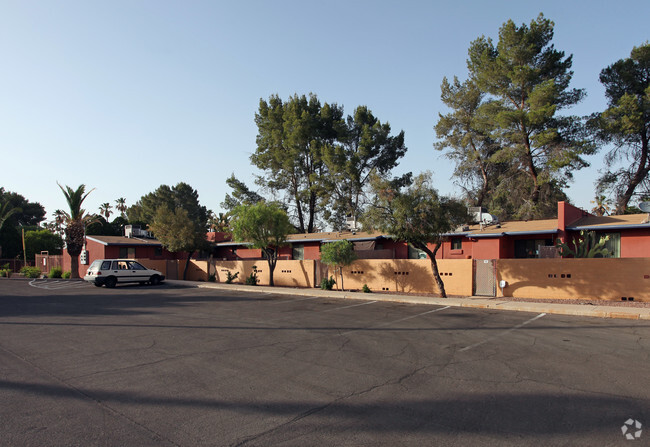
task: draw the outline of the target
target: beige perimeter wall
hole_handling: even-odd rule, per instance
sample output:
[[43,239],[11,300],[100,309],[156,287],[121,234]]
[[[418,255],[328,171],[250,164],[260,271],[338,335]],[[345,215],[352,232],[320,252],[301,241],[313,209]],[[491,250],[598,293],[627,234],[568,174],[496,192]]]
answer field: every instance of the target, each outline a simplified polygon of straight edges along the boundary
[[[650,301],[650,258],[629,258],[625,259],[502,259],[496,261],[497,282],[503,280],[508,283],[504,289],[497,287],[497,296],[548,299],[599,299],[619,301],[632,299],[636,301]],[[374,291],[438,294],[429,260],[398,260],[376,259],[371,260],[360,260],[343,269],[343,285],[346,290],[361,290],[364,284]],[[217,282],[226,283],[226,272],[240,273],[234,283],[243,283],[253,270],[253,266],[257,266],[259,285],[269,285],[268,265],[265,260],[247,261],[218,261],[192,260],[188,269],[188,280],[207,281],[209,274],[215,274]],[[274,274],[275,286],[317,288],[322,278],[336,275],[333,269],[313,260],[300,261],[278,261]],[[472,260],[438,260],[439,269],[448,295],[472,296],[474,283]],[[143,259],[142,264],[166,273],[167,261],[154,261]],[[177,276],[181,278],[186,261],[179,261]],[[341,289],[340,277],[337,271],[335,289]]]
[[507,281],[507,286],[500,292],[500,296],[551,299],[599,299],[620,301],[632,297],[634,301],[650,301],[650,258],[626,258],[624,259],[503,259],[497,261],[497,279]]

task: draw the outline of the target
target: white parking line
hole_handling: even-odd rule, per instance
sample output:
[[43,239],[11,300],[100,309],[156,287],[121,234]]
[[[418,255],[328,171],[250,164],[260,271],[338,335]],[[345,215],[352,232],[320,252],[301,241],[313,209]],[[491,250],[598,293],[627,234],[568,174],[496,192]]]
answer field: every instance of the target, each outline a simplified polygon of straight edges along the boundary
[[359,304],[355,304],[341,307],[321,311],[321,313],[323,313],[335,311],[345,309],[372,304],[377,302],[379,302],[375,300],[375,301],[364,302]]
[[507,334],[528,324],[546,315],[546,313],[542,313],[532,318],[509,329],[493,336],[471,345],[465,347],[459,350],[459,352],[467,351],[468,350],[477,347],[495,339],[502,336]]
[[441,311],[449,308],[452,306],[444,306],[446,307],[439,308],[421,313],[396,320],[365,328],[360,329],[356,329],[338,334],[341,336],[349,334],[355,332],[383,327],[400,322],[415,318],[428,314]]
[[52,281],[48,280],[41,280],[35,279],[29,282],[30,286],[37,288],[49,290],[54,290],[70,288],[77,288],[82,286],[86,286],[85,281],[62,281],[56,280]]
[[269,304],[279,304],[297,302],[309,300],[318,299],[323,297],[316,296],[312,296],[314,297],[310,297],[299,299],[293,299],[285,300],[275,301]]

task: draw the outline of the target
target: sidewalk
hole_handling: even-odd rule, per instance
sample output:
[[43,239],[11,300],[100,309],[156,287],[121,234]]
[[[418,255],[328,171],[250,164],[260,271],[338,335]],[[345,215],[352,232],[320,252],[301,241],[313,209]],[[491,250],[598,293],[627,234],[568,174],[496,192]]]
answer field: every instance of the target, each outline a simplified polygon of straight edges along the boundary
[[258,293],[268,293],[289,295],[316,296],[324,298],[350,299],[372,301],[370,300],[462,307],[554,314],[608,318],[635,319],[650,320],[650,307],[622,307],[602,305],[585,305],[532,302],[509,301],[505,299],[478,297],[448,298],[428,297],[413,295],[396,295],[377,293],[346,292],[333,290],[287,288],[286,287],[250,286],[239,284],[210,283],[206,282],[165,280],[171,284],[201,288],[208,288],[233,291],[242,291]]

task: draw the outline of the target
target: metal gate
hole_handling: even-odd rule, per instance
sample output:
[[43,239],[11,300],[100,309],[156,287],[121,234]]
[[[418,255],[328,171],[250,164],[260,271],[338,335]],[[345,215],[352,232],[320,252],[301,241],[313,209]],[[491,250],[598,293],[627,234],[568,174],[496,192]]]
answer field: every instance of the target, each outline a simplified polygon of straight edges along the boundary
[[178,278],[178,260],[167,260],[166,267],[166,271],[165,273],[166,279],[173,280],[177,280]]
[[496,264],[495,260],[474,260],[474,295],[479,296],[483,296],[496,297],[496,270],[495,268]]

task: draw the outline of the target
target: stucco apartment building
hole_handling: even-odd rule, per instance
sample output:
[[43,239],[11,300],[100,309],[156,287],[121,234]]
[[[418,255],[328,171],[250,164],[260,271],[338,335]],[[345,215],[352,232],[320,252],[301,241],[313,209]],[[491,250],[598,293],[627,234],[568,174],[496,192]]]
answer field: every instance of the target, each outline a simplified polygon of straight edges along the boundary
[[[445,240],[437,254],[438,259],[503,259],[548,257],[555,254],[553,248],[558,241],[571,242],[583,230],[609,236],[608,247],[613,257],[620,258],[650,257],[650,225],[647,214],[640,214],[616,216],[595,216],[565,202],[558,202],[557,218],[553,219],[502,222],[488,225],[477,224],[463,227],[445,235]],[[324,232],[318,233],[289,235],[287,239],[288,245],[279,249],[279,258],[285,260],[320,260],[320,245],[344,238],[353,243],[359,259],[418,259],[427,258],[424,253],[412,248],[402,241],[394,241],[389,234],[361,232]],[[228,241],[214,242],[213,257],[220,260],[262,259],[262,250],[249,248],[245,243]]]

